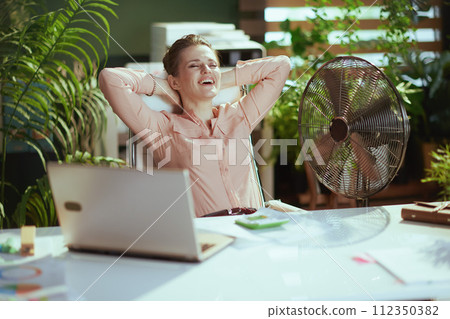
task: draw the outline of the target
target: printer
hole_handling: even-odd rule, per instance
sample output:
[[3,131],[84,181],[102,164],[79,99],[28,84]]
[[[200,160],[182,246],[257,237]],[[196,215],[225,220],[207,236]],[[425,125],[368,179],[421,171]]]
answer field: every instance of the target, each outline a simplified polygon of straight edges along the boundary
[[168,23],[153,23],[151,26],[151,40],[150,61],[155,62],[161,62],[167,49],[178,39],[187,34],[195,34],[202,35],[219,53],[222,66],[234,66],[238,60],[243,60],[259,58],[266,56],[266,50],[261,44],[251,40],[249,36],[242,30],[235,28],[234,24],[225,23],[203,22],[172,22]]

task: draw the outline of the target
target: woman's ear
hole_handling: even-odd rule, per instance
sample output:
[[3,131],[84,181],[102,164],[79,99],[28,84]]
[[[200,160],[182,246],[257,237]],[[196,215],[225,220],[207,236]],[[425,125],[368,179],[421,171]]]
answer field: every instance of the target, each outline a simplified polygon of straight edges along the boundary
[[179,80],[177,78],[172,75],[168,75],[168,76],[167,80],[169,84],[172,89],[178,91],[180,89]]

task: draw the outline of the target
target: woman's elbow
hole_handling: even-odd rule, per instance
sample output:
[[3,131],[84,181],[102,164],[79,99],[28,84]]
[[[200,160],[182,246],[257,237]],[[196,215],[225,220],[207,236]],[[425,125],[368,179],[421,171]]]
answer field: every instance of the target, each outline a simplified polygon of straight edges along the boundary
[[107,85],[108,85],[109,79],[111,79],[112,73],[113,73],[110,68],[105,68],[101,70],[99,74],[98,79],[99,88],[103,91],[105,90]]
[[288,76],[291,69],[291,62],[289,57],[285,55],[280,55],[276,57],[280,60],[280,70],[286,77]]

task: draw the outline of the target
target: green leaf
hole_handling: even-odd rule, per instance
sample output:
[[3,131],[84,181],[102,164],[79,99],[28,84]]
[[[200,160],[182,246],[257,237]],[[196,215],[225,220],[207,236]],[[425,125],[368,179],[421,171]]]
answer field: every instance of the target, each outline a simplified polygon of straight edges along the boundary
[[[94,63],[100,64],[100,52],[107,56],[108,37],[103,32],[98,35],[84,26],[95,26],[96,32],[100,26],[90,19],[94,16],[109,33],[109,23],[103,14],[111,14],[116,17],[111,7],[117,4],[111,1],[80,1],[80,5],[87,6],[88,10],[84,11],[74,0],[66,2],[65,7],[52,12],[41,10],[42,14],[32,11],[40,8],[31,1],[19,1],[14,4],[14,8],[18,8],[29,15],[15,24],[0,29],[0,94],[3,100],[2,109],[4,116],[3,124],[0,128],[5,137],[2,152],[2,161],[6,161],[6,143],[12,139],[21,141],[31,146],[37,153],[45,167],[44,148],[50,146],[52,151],[59,157],[84,145],[86,136],[101,129],[105,120],[101,100],[95,92],[98,88],[92,85],[92,79],[97,76]],[[46,217],[36,211],[33,219],[38,223],[51,223],[53,214]],[[0,195],[0,203],[5,201],[4,189],[6,185],[4,167],[1,173],[2,191]],[[35,196],[29,196],[30,206],[39,212],[44,206],[35,201]],[[0,10],[0,20],[9,16],[9,11]],[[72,63],[77,63],[81,71],[78,75],[72,67]],[[39,132],[42,136],[37,140],[30,132]],[[54,212],[54,208],[47,207],[48,211]],[[49,131],[53,132],[52,136],[47,136]],[[0,8],[4,8],[2,1]]]
[[109,7],[103,4],[99,3],[91,3],[84,5],[84,8],[88,8],[93,7],[93,8],[104,9],[102,10],[106,11],[111,14],[116,18],[118,18],[118,17],[114,10],[113,10]]
[[6,218],[5,212],[4,209],[3,203],[0,202],[0,217],[2,217],[2,219]]

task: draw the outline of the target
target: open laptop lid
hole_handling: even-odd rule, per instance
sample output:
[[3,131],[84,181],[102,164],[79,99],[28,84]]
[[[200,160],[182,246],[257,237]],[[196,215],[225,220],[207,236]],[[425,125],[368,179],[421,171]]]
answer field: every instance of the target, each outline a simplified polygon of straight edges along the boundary
[[187,170],[164,169],[155,171],[152,176],[135,170],[81,165],[49,163],[48,168],[49,179],[58,216],[64,238],[69,248],[98,251],[132,254],[188,260],[200,260],[200,250],[196,240],[193,223],[194,213],[193,202],[190,189],[191,185]]

